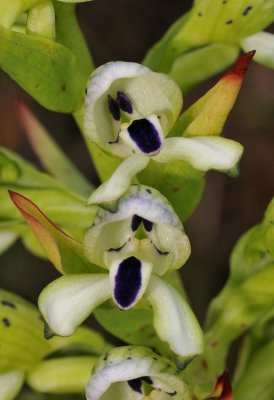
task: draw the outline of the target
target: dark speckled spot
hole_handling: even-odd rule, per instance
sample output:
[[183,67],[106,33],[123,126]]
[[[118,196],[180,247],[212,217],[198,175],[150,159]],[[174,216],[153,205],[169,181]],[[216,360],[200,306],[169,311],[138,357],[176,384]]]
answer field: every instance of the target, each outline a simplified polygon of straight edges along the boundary
[[143,223],[144,227],[147,232],[149,232],[152,230],[153,226],[153,222],[147,220],[137,215],[135,215],[132,217],[131,228],[134,233],[138,228],[143,221]]
[[176,395],[177,393],[177,391],[173,391],[175,392],[165,392],[168,396],[172,397]]
[[4,326],[9,327],[10,327],[11,323],[10,325],[10,322],[8,318],[3,318],[2,321],[4,325]]
[[9,301],[3,300],[2,299],[1,303],[4,307],[5,306],[9,307],[13,309],[16,309],[16,305],[13,303]]
[[141,378],[138,378],[134,379],[127,381],[128,385],[130,386],[132,390],[138,393],[142,394],[142,383]]
[[109,353],[107,352],[104,357],[103,360],[106,361],[108,359]]
[[146,189],[146,192],[150,194],[153,192],[149,189]]
[[253,9],[253,6],[247,6],[243,12],[242,15],[245,16]]
[[233,20],[229,19],[231,20],[226,21],[227,26],[228,25],[233,23]]
[[202,17],[202,13],[200,12],[199,11],[197,15],[200,17]]

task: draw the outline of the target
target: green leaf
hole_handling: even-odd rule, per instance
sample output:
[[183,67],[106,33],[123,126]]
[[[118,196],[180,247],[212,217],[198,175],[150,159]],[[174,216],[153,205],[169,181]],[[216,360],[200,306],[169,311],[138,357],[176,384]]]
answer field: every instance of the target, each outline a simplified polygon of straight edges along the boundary
[[267,250],[273,259],[274,259],[274,198],[273,198],[268,207],[266,211],[265,216],[262,227],[263,231],[263,240]]
[[0,27],[0,45],[1,49],[0,58],[0,65],[4,71],[8,73],[17,83],[42,105],[50,110],[70,113],[82,107],[84,99],[84,91],[87,77],[81,76],[73,53],[68,49],[60,44],[35,35],[28,35],[21,33],[10,31]]
[[74,165],[67,157],[65,153],[31,112],[23,102],[17,102],[17,110],[21,124],[34,151],[38,157],[46,171],[53,175],[58,180],[72,190],[84,196],[89,196],[94,189],[92,185],[77,169]]
[[120,339],[128,343],[138,345],[144,345],[155,349],[163,355],[169,357],[173,357],[173,354],[168,345],[160,340],[155,331],[152,324],[153,317],[153,313],[151,309],[134,308],[121,312],[114,303],[110,300],[94,310],[94,314],[99,323],[108,331]]

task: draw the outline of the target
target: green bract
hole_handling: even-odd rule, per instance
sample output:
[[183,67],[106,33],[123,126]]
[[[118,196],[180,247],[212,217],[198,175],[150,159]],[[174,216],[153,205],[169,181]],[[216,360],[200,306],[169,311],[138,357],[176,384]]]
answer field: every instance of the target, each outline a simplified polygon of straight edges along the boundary
[[224,138],[198,136],[194,138],[176,137],[166,138],[179,115],[182,107],[182,98],[180,90],[174,81],[165,75],[152,72],[148,69],[138,64],[121,62],[112,62],[98,69],[91,76],[87,91],[85,116],[84,117],[84,130],[87,137],[102,149],[115,155],[126,159],[121,163],[109,180],[93,193],[89,200],[89,204],[110,204],[122,195],[128,187],[132,178],[146,167],[151,159],[159,163],[168,163],[178,161],[185,161],[198,170],[205,171],[212,169],[224,171],[230,171],[237,165],[243,150],[242,146],[238,143]]
[[85,239],[85,250],[87,258],[91,261],[109,270],[109,274],[91,274],[71,275],[62,277],[50,284],[41,294],[39,300],[39,307],[46,321],[54,333],[63,336],[71,335],[79,324],[98,306],[111,297],[120,309],[126,310],[136,305],[143,307],[152,307],[154,315],[153,320],[154,327],[160,338],[169,344],[170,348],[177,354],[183,357],[188,358],[202,352],[203,342],[201,331],[199,325],[185,299],[170,285],[159,277],[165,274],[168,270],[179,268],[187,259],[190,253],[190,246],[187,236],[183,233],[181,224],[170,205],[155,189],[135,185],[118,201],[116,213],[112,213],[102,210],[98,211],[93,227],[87,233]]
[[117,347],[100,358],[94,367],[92,376],[87,386],[86,393],[88,400],[126,400],[130,399],[135,400],[167,400],[171,398],[178,400],[190,400],[191,396],[182,378],[181,372],[177,369],[175,365],[147,348],[138,346]]

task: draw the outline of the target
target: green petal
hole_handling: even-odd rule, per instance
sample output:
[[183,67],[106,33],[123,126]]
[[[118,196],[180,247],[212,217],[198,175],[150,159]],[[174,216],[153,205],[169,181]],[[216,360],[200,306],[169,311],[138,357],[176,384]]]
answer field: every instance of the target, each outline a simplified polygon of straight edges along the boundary
[[254,57],[254,60],[270,68],[274,69],[274,34],[267,32],[259,32],[255,34],[244,39],[239,42],[244,51],[248,51],[256,49],[256,53]]
[[21,371],[13,371],[5,374],[0,374],[0,396],[1,400],[13,400],[16,395],[17,395],[23,384],[24,378],[24,373]]
[[199,170],[206,171],[210,169],[216,169],[222,171],[229,171],[236,167],[237,163],[238,163],[243,151],[243,146],[236,142],[235,141],[218,137],[205,137],[188,138],[170,138],[166,139],[163,147],[159,154],[153,158],[155,161],[163,163],[181,160],[189,162],[193,167]]
[[43,290],[39,297],[39,308],[49,326],[55,334],[62,336],[69,336],[73,334],[78,326],[92,313],[93,309],[111,297],[111,290],[109,282],[109,276],[104,274],[83,274],[79,275],[71,275],[62,277],[54,281]]
[[52,359],[43,361],[33,368],[27,375],[27,383],[32,389],[38,392],[53,394],[61,394],[66,393],[70,394],[75,393],[85,393],[85,388],[90,377],[91,370],[98,357],[84,356],[76,356],[74,357],[66,357],[58,359]]
[[178,355],[184,358],[191,358],[203,352],[203,335],[200,327],[190,307],[184,299],[168,284],[156,276],[152,276],[149,285],[145,294],[145,298],[149,301],[152,306],[154,315],[153,322],[156,331],[161,339],[167,342],[172,350]]
[[27,23],[26,27],[27,29],[27,33],[30,34],[39,35],[50,40],[55,40],[55,14],[54,7],[51,0],[45,0],[39,4],[29,10],[27,18]]
[[190,400],[190,396],[186,386],[183,381],[179,370],[169,361],[161,357],[148,348],[136,346],[128,346],[113,349],[112,351],[107,353],[96,362],[94,369],[93,374],[87,386],[86,393],[88,400],[107,399],[111,398],[114,400],[141,399],[144,397],[132,390],[130,395],[129,391],[120,387],[118,382],[128,381],[139,378],[148,377],[153,381],[151,385],[160,391],[165,392],[167,399],[171,397],[176,400]]
[[125,192],[129,188],[131,181],[137,173],[144,169],[149,162],[149,157],[142,155],[138,154],[134,154],[124,160],[115,171],[109,180],[105,182],[97,189],[93,192],[88,201],[88,204],[99,204],[105,208],[116,209],[116,202]]

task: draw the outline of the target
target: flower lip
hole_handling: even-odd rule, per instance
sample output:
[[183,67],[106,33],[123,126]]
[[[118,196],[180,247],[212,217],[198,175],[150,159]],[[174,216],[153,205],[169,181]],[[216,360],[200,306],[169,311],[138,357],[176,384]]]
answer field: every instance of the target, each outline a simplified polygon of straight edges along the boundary
[[135,301],[141,288],[142,282],[141,265],[142,267],[141,261],[135,257],[131,256],[120,263],[118,270],[115,276],[115,280],[114,297],[115,301],[120,308],[125,309],[130,307]]
[[162,141],[159,133],[154,124],[146,118],[142,118],[144,119],[135,120],[131,123],[127,130],[131,139],[136,145],[142,153],[149,155],[156,155],[160,150],[162,146]]

